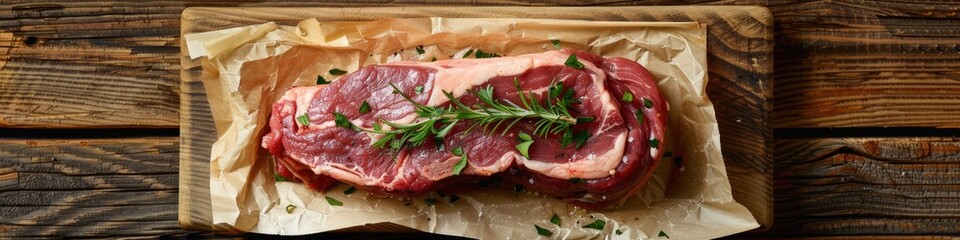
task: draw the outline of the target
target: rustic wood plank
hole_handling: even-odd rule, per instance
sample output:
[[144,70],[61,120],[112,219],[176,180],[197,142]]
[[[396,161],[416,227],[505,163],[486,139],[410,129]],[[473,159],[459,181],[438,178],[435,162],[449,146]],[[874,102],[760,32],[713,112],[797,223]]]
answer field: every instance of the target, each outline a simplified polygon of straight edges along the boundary
[[819,1],[769,6],[777,19],[776,80],[776,95],[774,99],[774,128],[810,127],[871,127],[906,126],[960,127],[960,70],[960,20],[956,16],[960,3],[955,1],[908,2],[904,1]]
[[58,140],[24,139],[0,139],[0,238],[9,237],[140,237],[183,232],[177,224],[178,186],[178,138],[174,137],[156,138],[84,139]]
[[775,203],[777,211],[774,227],[764,236],[790,236],[824,234],[841,235],[864,234],[913,234],[954,235],[960,227],[960,219],[955,217],[960,214],[960,138],[848,138],[826,139],[793,139],[777,140],[775,144],[775,185]]
[[[459,8],[347,9],[340,10],[365,13],[351,15],[333,14],[315,10],[266,8],[250,9],[220,9],[208,8],[190,9],[184,13],[183,33],[200,32],[272,21],[282,24],[293,25],[300,20],[310,17],[341,20],[369,20],[391,16],[414,17],[442,16],[467,17],[502,17],[555,18],[594,20],[637,21],[701,21],[708,26],[708,60],[710,81],[707,91],[715,105],[721,133],[721,143],[731,182],[735,185],[734,198],[749,208],[763,226],[768,228],[772,220],[772,168],[770,148],[772,133],[769,123],[771,105],[767,99],[772,95],[771,78],[772,70],[772,20],[766,9],[744,7],[712,8],[663,7],[659,8],[537,8],[535,12],[524,8],[473,8],[466,10]],[[183,80],[181,87],[181,120],[186,125],[181,126],[182,146],[181,164],[184,170],[181,175],[181,201],[190,205],[181,205],[181,224],[189,228],[210,229],[208,183],[209,155],[210,144],[215,140],[214,130],[202,84],[198,83],[201,70],[198,61],[182,58]]]

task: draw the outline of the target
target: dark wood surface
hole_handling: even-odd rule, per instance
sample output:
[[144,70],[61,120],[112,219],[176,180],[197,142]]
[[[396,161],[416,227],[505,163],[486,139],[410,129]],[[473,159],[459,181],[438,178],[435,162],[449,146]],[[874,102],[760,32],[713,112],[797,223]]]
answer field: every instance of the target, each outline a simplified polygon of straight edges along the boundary
[[[960,162],[959,130],[960,120],[960,3],[949,1],[745,1],[662,1],[608,1],[612,5],[753,4],[768,6],[774,17],[773,109],[770,122],[774,129],[774,226],[767,232],[738,235],[749,238],[830,236],[836,239],[898,239],[902,237],[953,236],[960,234],[957,222]],[[101,1],[3,1],[0,5],[0,210],[0,238],[15,236],[151,236],[186,233],[177,224],[178,154],[191,150],[177,143],[176,128],[195,129],[205,126],[182,124],[177,111],[188,99],[180,99],[179,15],[186,6],[374,6],[382,2],[310,3],[303,1],[240,2],[236,1],[133,3]],[[103,138],[98,130],[74,136],[52,133],[47,128],[101,128],[116,138]],[[581,4],[576,1],[557,0],[533,5]],[[496,1],[490,5],[529,5],[521,2]],[[389,1],[389,5],[402,5],[404,1]],[[435,6],[439,1],[420,1]]]

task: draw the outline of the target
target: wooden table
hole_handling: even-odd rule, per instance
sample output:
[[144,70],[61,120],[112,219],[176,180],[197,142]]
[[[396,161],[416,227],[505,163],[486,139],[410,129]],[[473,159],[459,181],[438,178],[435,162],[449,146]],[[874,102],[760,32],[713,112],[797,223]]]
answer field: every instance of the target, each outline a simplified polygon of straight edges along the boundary
[[[775,47],[772,125],[774,129],[774,224],[770,231],[738,235],[744,237],[858,236],[862,239],[960,235],[960,93],[960,3],[927,3],[839,1],[794,2],[790,1],[759,1],[742,3],[768,6],[774,15]],[[0,236],[78,236],[127,237],[189,234],[177,225],[179,130],[180,82],[179,33],[181,11],[188,6],[230,7],[235,6],[382,6],[379,2],[303,3],[299,1],[186,3],[177,1],[157,3],[67,2],[37,3],[28,1],[0,3]],[[676,1],[609,1],[611,5],[689,4]],[[579,2],[558,0],[534,5],[560,5]],[[526,5],[520,2],[491,0],[491,4]],[[706,1],[702,4],[729,4],[725,1]],[[387,6],[407,4],[392,0]]]

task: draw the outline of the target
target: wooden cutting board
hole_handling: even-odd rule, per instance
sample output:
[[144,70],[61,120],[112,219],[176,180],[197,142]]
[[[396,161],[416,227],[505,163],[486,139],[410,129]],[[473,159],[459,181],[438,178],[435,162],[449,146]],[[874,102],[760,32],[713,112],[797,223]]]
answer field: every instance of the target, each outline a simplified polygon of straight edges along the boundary
[[[736,201],[746,206],[757,219],[763,229],[770,228],[773,218],[773,167],[771,150],[772,130],[770,123],[773,56],[773,21],[770,12],[764,7],[742,6],[671,6],[667,7],[462,7],[344,8],[188,8],[182,13],[181,34],[210,31],[273,21],[283,25],[294,25],[304,18],[317,18],[321,21],[347,20],[352,21],[372,20],[389,17],[413,18],[418,17],[485,18],[540,18],[606,21],[650,21],[699,22],[707,26],[709,83],[707,92],[715,107],[721,135],[722,152]],[[181,127],[179,221],[186,229],[211,230],[211,205],[209,191],[209,161],[210,147],[217,137],[200,75],[202,70],[198,61],[188,59],[181,36],[181,78],[180,111]],[[397,231],[397,228],[380,226],[355,229],[370,231]]]

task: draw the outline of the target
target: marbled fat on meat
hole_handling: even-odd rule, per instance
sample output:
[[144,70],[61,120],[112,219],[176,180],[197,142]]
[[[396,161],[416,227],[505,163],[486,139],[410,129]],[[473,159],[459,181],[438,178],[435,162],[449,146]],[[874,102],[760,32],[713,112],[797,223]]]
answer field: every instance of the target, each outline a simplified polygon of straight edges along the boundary
[[[666,105],[651,75],[639,64],[623,58],[603,58],[583,51],[562,50],[542,53],[500,58],[448,60],[432,62],[403,62],[366,66],[328,85],[292,88],[274,104],[269,122],[270,127],[261,144],[277,158],[278,174],[305,183],[313,189],[323,190],[335,181],[341,181],[380,195],[410,197],[441,188],[449,188],[495,175],[508,182],[591,209],[597,209],[625,199],[636,192],[647,182],[663,153],[656,148],[662,144],[667,114]],[[542,101],[549,86],[556,82],[573,91],[580,103],[571,105],[575,116],[593,116],[595,121],[574,126],[575,131],[588,131],[591,136],[580,148],[560,146],[558,135],[535,136],[527,159],[515,149],[518,132],[532,133],[534,121],[522,121],[504,133],[479,130],[467,131],[471,123],[461,120],[440,144],[429,138],[424,144],[396,151],[370,146],[380,135],[336,127],[333,112],[342,113],[355,125],[371,129],[377,118],[401,124],[418,121],[414,106],[392,91],[391,82],[415,102],[429,106],[444,106],[451,103],[443,92],[452,92],[457,99],[469,106],[480,102],[472,91],[493,86],[495,99],[517,103],[521,102],[513,79],[518,79],[524,92],[531,92]],[[468,164],[458,176],[452,170],[461,159],[449,150],[461,146],[468,159]],[[576,54],[585,67],[580,70],[563,64],[571,54]],[[296,118],[305,114],[309,115],[309,125],[301,125]],[[372,110],[361,114],[359,110],[365,100]],[[623,95],[630,92],[634,101],[622,101]]]

